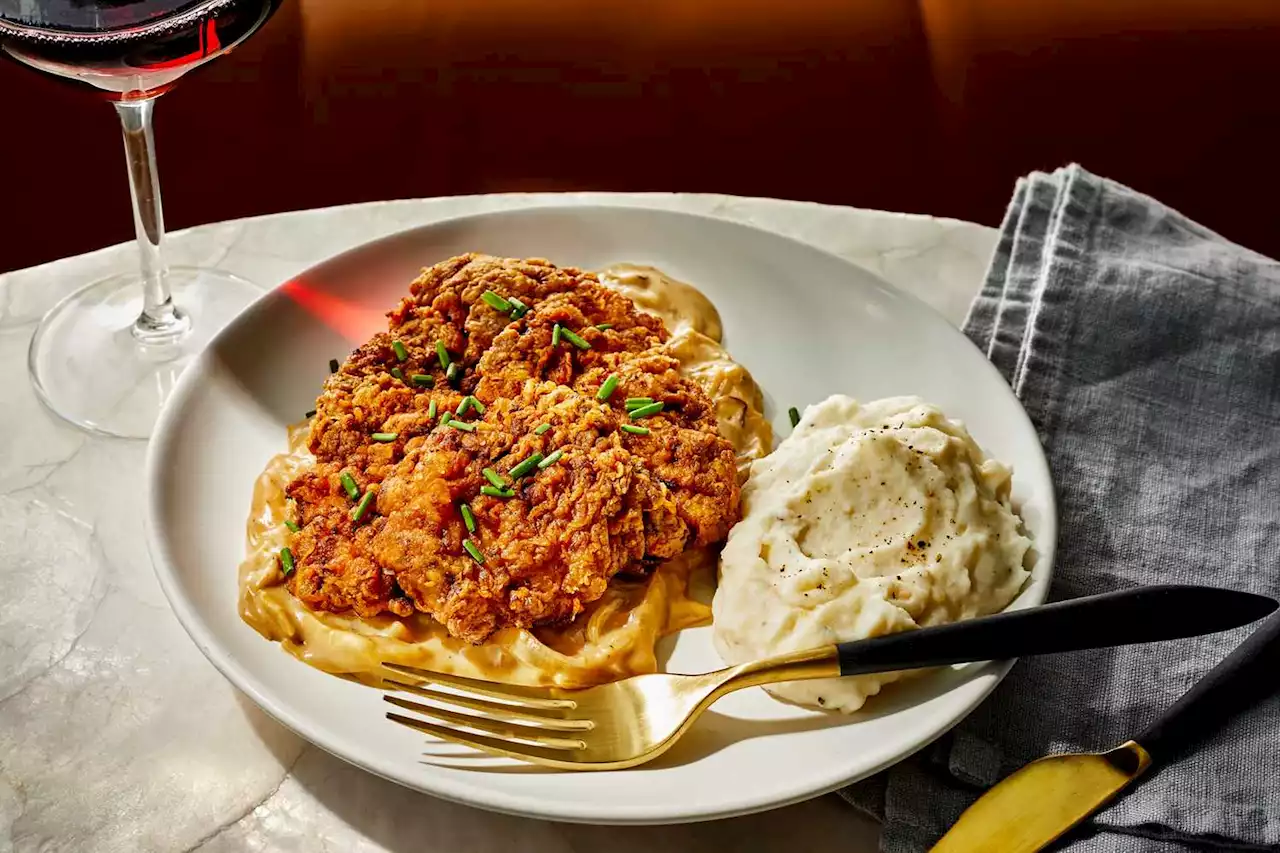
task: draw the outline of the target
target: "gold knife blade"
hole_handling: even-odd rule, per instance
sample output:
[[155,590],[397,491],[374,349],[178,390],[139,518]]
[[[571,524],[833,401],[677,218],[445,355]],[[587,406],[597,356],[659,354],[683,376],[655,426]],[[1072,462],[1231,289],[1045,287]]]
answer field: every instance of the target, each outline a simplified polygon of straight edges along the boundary
[[1028,764],[994,786],[963,813],[953,827],[931,849],[931,853],[975,853],[998,850],[1002,853],[1033,853],[1042,849],[1109,802],[1150,766],[1151,758],[1147,751],[1135,741],[1128,742],[1102,754],[1064,754],[1045,757]]

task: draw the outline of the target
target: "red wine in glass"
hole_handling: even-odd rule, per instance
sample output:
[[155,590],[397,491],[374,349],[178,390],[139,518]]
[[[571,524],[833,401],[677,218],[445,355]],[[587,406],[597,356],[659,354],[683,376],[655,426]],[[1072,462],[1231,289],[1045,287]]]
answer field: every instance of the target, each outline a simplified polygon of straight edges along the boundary
[[29,354],[29,371],[40,399],[53,412],[84,429],[115,436],[146,438],[181,369],[221,327],[262,291],[239,277],[215,270],[168,266],[163,257],[164,224],[157,177],[151,119],[155,99],[174,85],[183,74],[227,52],[259,29],[275,11],[281,0],[0,0],[0,54],[44,73],[85,84],[115,103],[122,125],[142,270],[96,282],[64,298],[48,312],[33,337]]
[[24,64],[60,77],[82,81],[110,95],[135,97],[158,94],[173,84],[183,73],[221,54],[253,33],[268,19],[281,0],[57,0],[0,0],[0,37],[6,53]]

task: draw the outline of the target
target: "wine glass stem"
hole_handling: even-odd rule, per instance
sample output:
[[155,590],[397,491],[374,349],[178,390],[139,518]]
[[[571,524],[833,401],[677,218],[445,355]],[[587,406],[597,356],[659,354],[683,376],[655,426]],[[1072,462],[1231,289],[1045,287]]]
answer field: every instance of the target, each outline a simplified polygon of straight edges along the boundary
[[156,167],[152,126],[153,98],[133,100],[121,100],[114,103],[122,124],[123,138],[129,172],[131,196],[144,291],[143,309],[132,328],[133,335],[139,342],[150,345],[164,345],[176,343],[190,331],[190,319],[173,304],[168,281],[168,268],[163,255],[163,246],[165,233],[161,198]]

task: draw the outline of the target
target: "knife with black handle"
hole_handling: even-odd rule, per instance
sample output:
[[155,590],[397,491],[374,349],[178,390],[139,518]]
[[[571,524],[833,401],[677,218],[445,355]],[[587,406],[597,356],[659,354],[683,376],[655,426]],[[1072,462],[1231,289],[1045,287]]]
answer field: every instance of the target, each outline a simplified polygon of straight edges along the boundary
[[1052,755],[1030,763],[1000,782],[970,806],[930,853],[974,853],[997,850],[1007,853],[1034,853],[1048,846],[1116,797],[1152,766],[1170,763],[1249,706],[1276,691],[1280,683],[1280,613],[1275,613],[1224,659],[1196,683],[1137,737],[1104,753]]
[[1212,670],[1194,684],[1156,721],[1134,739],[1147,751],[1153,763],[1164,763],[1177,757],[1234,716],[1280,687],[1280,614],[1274,614]]

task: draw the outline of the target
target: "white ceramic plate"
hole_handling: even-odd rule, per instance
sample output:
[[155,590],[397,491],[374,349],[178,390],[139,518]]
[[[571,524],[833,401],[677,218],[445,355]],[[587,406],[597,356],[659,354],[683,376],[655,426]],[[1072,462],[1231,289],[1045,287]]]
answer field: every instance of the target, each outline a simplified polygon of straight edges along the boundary
[[[180,620],[212,663],[268,713],[307,739],[358,766],[429,794],[506,812],[562,820],[605,823],[661,823],[722,817],[800,801],[876,772],[921,748],[959,721],[998,684],[1008,665],[986,664],[950,669],[890,688],[853,718],[811,712],[779,703],[757,689],[725,697],[663,759],[636,769],[604,773],[557,772],[492,758],[432,740],[385,720],[380,692],[316,671],[265,640],[237,617],[237,579],[253,482],[271,456],[285,449],[285,427],[312,407],[331,357],[342,356],[378,328],[420,267],[466,251],[548,259],[593,269],[623,261],[654,265],[706,292],[723,314],[726,345],[765,389],[768,414],[780,436],[788,433],[786,410],[842,392],[864,399],[916,393],[964,421],[987,452],[1015,467],[1015,496],[1039,549],[1032,582],[1014,606],[1040,603],[1047,588],[1057,526],[1051,481],[1035,431],[1007,385],[973,345],[939,315],[866,271],[797,241],[723,220],[637,208],[576,207],[531,209],[448,220],[375,241],[325,262],[268,294],[229,325],[183,375],[153,437],[148,460],[149,538],[161,584]],[[720,666],[706,627],[680,633],[669,656],[669,671],[702,671]],[[449,767],[423,762],[424,749],[451,762]]]

